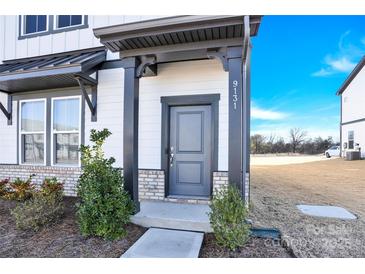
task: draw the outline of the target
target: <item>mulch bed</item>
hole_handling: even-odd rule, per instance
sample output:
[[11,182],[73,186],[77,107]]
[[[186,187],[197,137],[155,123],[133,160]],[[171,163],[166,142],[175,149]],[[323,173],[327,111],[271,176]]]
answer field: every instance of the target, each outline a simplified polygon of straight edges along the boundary
[[120,257],[147,229],[131,224],[126,227],[128,234],[124,239],[111,241],[102,239],[97,237],[84,237],[80,235],[75,216],[75,198],[65,198],[65,214],[60,222],[44,228],[37,232],[17,230],[13,219],[10,214],[10,210],[16,206],[16,202],[0,199],[0,257],[67,257]]
[[200,252],[200,257],[205,258],[289,258],[293,257],[292,253],[282,246],[279,241],[269,239],[257,238],[250,238],[248,242],[239,250],[235,251],[230,251],[227,249],[218,245],[213,234],[209,233],[210,234],[205,234],[203,243],[202,248]]

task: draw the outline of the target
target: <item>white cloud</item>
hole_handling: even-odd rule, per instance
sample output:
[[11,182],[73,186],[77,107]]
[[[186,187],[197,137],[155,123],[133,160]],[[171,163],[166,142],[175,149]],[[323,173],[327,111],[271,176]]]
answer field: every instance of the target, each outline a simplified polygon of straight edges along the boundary
[[350,31],[347,31],[341,35],[339,39],[337,52],[333,54],[327,54],[323,61],[324,66],[317,71],[311,74],[312,76],[317,77],[324,77],[340,73],[347,73],[351,72],[356,65],[356,61],[364,55],[365,51],[364,44],[365,46],[365,37],[360,40],[361,45],[355,45],[350,43],[346,43],[346,38],[350,33]]
[[251,109],[251,116],[253,119],[268,120],[281,120],[287,117],[289,115],[287,114],[282,112],[265,109],[255,106],[254,105]]
[[329,56],[328,55],[325,59],[326,68],[322,68],[318,71],[313,73],[312,76],[320,77],[332,75],[338,73],[347,73],[351,72],[356,65],[357,64],[353,62],[348,59],[349,58],[343,56],[336,59]]

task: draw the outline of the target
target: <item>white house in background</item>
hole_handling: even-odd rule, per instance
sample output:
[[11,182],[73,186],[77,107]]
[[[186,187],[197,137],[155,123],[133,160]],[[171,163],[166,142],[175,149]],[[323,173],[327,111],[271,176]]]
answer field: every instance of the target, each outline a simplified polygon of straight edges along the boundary
[[0,179],[20,177],[24,178],[36,173],[35,181],[39,183],[46,177],[56,177],[65,182],[66,195],[75,195],[75,185],[82,170],[78,148],[82,144],[88,144],[89,130],[108,128],[112,133],[105,146],[106,155],[116,157],[116,166],[123,169],[125,185],[135,202],[146,199],[175,202],[206,203],[211,197],[214,189],[229,182],[237,185],[246,201],[249,196],[249,147],[250,91],[249,87],[251,43],[250,38],[258,33],[261,16],[178,16],[172,17],[120,16],[54,15],[24,15],[20,16],[0,16]]
[[356,150],[361,149],[361,158],[365,158],[365,55],[345,81],[337,92],[337,95],[341,96],[341,133],[340,131],[341,140],[342,156],[345,156],[346,151]]

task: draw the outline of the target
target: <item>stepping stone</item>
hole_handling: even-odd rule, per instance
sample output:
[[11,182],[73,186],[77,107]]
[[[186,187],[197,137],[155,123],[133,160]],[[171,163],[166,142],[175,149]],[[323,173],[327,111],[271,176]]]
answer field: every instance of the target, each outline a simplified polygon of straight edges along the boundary
[[321,217],[325,217],[343,219],[357,219],[357,217],[344,208],[335,206],[327,206],[307,205],[297,205],[297,208],[303,213],[307,215]]
[[141,238],[136,241],[120,258],[197,258],[202,244],[204,233],[187,231],[163,229],[153,228],[149,228]]

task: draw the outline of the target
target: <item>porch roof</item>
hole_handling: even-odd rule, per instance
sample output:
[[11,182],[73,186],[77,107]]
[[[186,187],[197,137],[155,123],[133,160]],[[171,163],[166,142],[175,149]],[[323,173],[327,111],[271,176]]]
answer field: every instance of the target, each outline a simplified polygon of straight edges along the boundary
[[66,87],[79,86],[76,77],[81,78],[86,85],[95,85],[98,81],[89,75],[95,72],[96,66],[106,60],[106,51],[105,47],[99,47],[90,49],[66,52],[57,54],[53,54],[21,59],[7,60],[0,65],[0,91],[8,93],[13,93],[27,91]]
[[[180,16],[168,17],[125,24],[94,29],[95,36],[110,50],[114,52],[120,52],[121,58],[132,56],[137,56],[170,52],[187,51],[230,46],[242,46],[244,34],[244,16],[192,16]],[[261,16],[250,16],[250,36],[256,36],[261,20]]]

